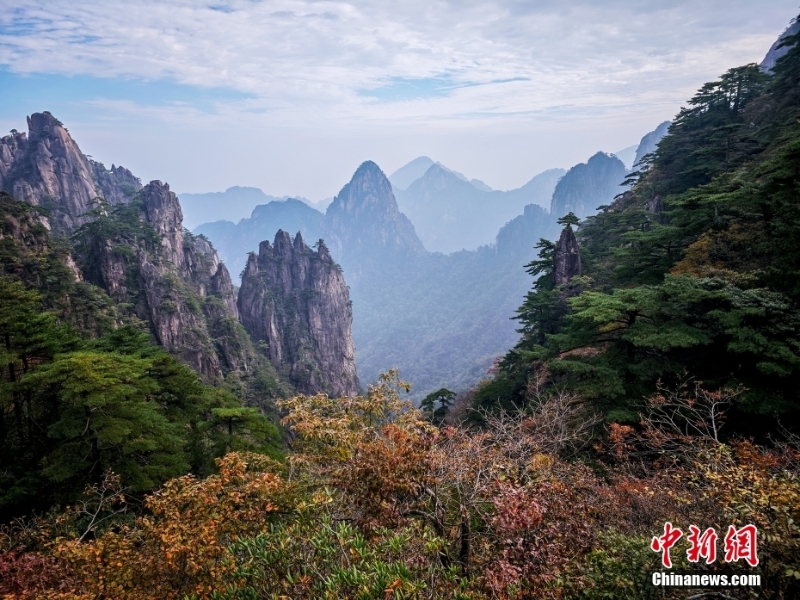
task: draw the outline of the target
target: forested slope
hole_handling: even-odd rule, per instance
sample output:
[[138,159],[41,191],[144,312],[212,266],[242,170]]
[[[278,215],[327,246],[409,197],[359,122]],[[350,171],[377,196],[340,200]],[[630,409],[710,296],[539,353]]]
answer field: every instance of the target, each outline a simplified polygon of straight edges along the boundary
[[660,384],[673,386],[692,378],[713,389],[740,389],[736,431],[756,434],[767,430],[776,417],[796,423],[799,405],[797,380],[800,373],[800,154],[800,52],[796,35],[785,40],[792,48],[769,75],[753,64],[729,70],[717,81],[705,84],[681,111],[654,153],[645,157],[632,177],[633,188],[579,224],[578,237],[584,272],[569,283],[556,287],[552,275],[553,244],[542,241],[540,259],[529,264],[529,272],[538,278],[518,313],[523,338],[504,359],[499,376],[478,393],[478,404],[525,402],[525,387],[530,375],[545,365],[554,384],[572,388],[603,410],[609,420],[637,422],[643,399]]

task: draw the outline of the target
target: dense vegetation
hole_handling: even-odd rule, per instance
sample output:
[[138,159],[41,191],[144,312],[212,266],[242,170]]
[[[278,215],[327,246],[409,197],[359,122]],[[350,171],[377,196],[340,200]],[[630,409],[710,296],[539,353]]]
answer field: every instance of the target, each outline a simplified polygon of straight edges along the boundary
[[729,432],[758,436],[774,430],[776,417],[786,424],[797,425],[800,406],[800,249],[796,243],[800,236],[800,48],[794,46],[769,76],[753,64],[729,70],[720,80],[704,85],[675,119],[666,137],[632,177],[633,187],[579,226],[583,275],[558,288],[553,284],[553,244],[542,240],[539,260],[528,264],[529,272],[539,277],[518,313],[523,338],[504,359],[497,377],[477,393],[476,402],[483,406],[524,404],[529,376],[545,364],[554,383],[575,391],[603,411],[609,421],[637,423],[643,400],[661,384],[675,386],[692,377],[711,389],[741,387]]
[[688,533],[690,524],[726,532],[728,525],[758,524],[758,568],[722,562],[690,564],[683,541],[671,551],[674,567],[705,573],[760,573],[759,588],[724,588],[728,598],[794,598],[800,589],[800,493],[798,440],[770,451],[743,441],[730,446],[714,441],[714,430],[691,427],[688,433],[666,426],[664,416],[692,408],[700,412],[729,402],[730,395],[695,389],[661,393],[650,399],[646,425],[640,433],[622,425],[612,428],[607,441],[596,446],[594,469],[575,458],[588,441],[593,421],[572,394],[540,393],[533,411],[489,415],[482,431],[433,426],[399,397],[404,387],[391,372],[364,397],[333,400],[325,396],[299,397],[281,403],[295,438],[289,460],[283,464],[256,454],[231,453],[218,460],[218,472],[202,480],[190,475],[173,480],[144,500],[144,510],[135,513],[119,480],[110,475],[87,490],[85,497],[61,514],[8,528],[0,561],[0,592],[11,598],[227,599],[452,598],[686,598],[698,590],[655,588],[647,576],[661,561],[649,544],[668,520]]
[[77,281],[69,259],[69,242],[52,239],[38,217],[39,209],[1,194],[0,199],[0,222],[3,228],[0,243],[0,365],[0,521],[77,500],[86,485],[99,483],[107,471],[113,471],[134,494],[152,491],[169,479],[190,472],[207,475],[214,468],[213,459],[233,449],[258,449],[277,457],[282,443],[276,427],[254,409],[246,408],[231,392],[201,384],[196,373],[153,344],[140,322],[93,284]]

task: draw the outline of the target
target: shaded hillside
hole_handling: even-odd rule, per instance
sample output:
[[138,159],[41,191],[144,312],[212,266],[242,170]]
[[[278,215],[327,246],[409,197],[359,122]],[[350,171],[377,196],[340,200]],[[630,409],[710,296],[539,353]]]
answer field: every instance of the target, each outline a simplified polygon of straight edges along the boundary
[[545,366],[552,383],[575,391],[612,420],[639,423],[644,398],[662,389],[687,389],[698,381],[713,394],[733,394],[734,400],[729,433],[756,437],[775,430],[777,418],[792,429],[800,425],[800,399],[796,382],[800,376],[800,161],[800,35],[787,38],[789,49],[776,63],[771,76],[752,64],[728,70],[716,81],[705,84],[680,112],[636,179],[632,189],[581,223],[577,236],[583,273],[569,281],[554,281],[555,246],[545,243],[528,270],[538,278],[519,310],[523,339],[505,358],[497,378],[478,392],[478,402],[485,405],[525,403],[527,381]]
[[550,212],[555,217],[560,217],[571,212],[581,218],[595,213],[598,207],[609,204],[615,196],[623,191],[622,185],[626,175],[626,169],[623,163],[616,157],[599,151],[585,163],[581,163],[571,168],[558,182],[552,196]]
[[101,288],[82,279],[65,238],[51,236],[43,221],[40,207],[16,200],[0,191],[0,330],[2,363],[0,381],[0,523],[80,500],[85,486],[102,481],[111,469],[132,498],[184,473],[207,474],[214,468],[213,460],[232,448],[256,450],[277,456],[282,443],[276,428],[254,408],[244,408],[241,400],[226,390],[203,385],[195,372],[151,342],[147,326],[133,312],[129,304],[118,303]]

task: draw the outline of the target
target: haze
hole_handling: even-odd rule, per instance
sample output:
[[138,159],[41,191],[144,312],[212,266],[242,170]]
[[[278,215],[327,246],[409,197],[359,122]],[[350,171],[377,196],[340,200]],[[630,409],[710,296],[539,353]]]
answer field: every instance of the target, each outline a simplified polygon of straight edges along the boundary
[[315,201],[336,194],[362,160],[373,159],[388,173],[424,154],[497,189],[514,189],[548,167],[569,167],[600,150],[611,152],[631,146],[663,120],[672,118],[698,87],[732,67],[759,60],[797,12],[796,0],[747,1],[467,2],[324,2],[302,1],[136,2],[42,2],[0,0],[0,130],[26,129],[24,116],[47,109],[67,124],[84,149],[98,161],[121,163],[145,180],[163,179],[179,192],[216,191],[235,185],[256,186],[273,195],[302,195]]

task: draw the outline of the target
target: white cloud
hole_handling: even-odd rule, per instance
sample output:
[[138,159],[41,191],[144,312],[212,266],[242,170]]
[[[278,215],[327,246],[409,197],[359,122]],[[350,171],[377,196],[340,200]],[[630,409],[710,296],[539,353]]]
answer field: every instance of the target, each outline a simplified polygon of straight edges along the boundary
[[[617,123],[626,133],[608,142],[609,148],[633,144],[644,120],[669,118],[697,87],[730,67],[760,59],[796,11],[795,0],[772,0],[768,3],[740,0],[613,0],[484,2],[421,0],[352,2],[299,0],[140,1],[0,0],[0,63],[16,74],[40,73],[172,81],[193,86],[227,88],[246,93],[248,98],[219,102],[213,111],[176,103],[131,101],[91,97],[94,110],[130,119],[145,119],[185,128],[224,129],[246,121],[253,132],[282,131],[368,132],[371,139],[383,132],[388,140],[417,130],[419,139],[436,146],[430,135],[457,137],[469,132],[518,135],[584,127],[607,132],[609,123]],[[391,95],[393,81],[444,77],[453,86],[448,92],[407,97]],[[478,173],[482,161],[476,152],[468,159],[461,148],[443,149],[469,165],[451,164],[502,187],[533,173]],[[364,91],[386,89],[379,99]]]

